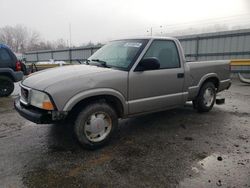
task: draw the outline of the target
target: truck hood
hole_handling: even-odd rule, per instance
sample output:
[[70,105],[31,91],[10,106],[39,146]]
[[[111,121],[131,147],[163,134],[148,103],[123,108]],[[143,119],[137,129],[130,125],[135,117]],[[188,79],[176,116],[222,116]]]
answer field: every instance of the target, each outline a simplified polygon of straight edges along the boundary
[[33,89],[44,90],[48,87],[55,84],[60,83],[67,80],[77,80],[81,78],[88,76],[92,78],[93,74],[108,73],[116,70],[111,69],[107,68],[94,66],[86,65],[72,65],[70,66],[65,66],[61,67],[53,68],[35,73],[26,78],[22,83],[23,85]]

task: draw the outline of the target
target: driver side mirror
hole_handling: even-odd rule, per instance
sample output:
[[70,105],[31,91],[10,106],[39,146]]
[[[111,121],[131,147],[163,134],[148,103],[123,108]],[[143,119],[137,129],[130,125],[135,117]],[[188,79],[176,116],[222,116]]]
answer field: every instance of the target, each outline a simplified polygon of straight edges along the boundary
[[148,58],[142,59],[139,63],[135,70],[136,71],[141,71],[152,70],[156,70],[160,68],[160,64],[158,59],[154,57],[150,57]]

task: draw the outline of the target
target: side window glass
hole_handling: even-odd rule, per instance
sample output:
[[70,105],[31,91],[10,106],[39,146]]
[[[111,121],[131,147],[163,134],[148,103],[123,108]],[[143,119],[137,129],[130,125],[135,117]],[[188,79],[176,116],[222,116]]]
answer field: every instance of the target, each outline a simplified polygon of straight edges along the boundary
[[180,62],[178,53],[177,48],[174,42],[173,41],[161,40],[155,40],[151,45],[145,55],[144,58],[153,57],[157,58],[159,60],[160,64],[160,69],[166,69],[175,68],[179,68],[180,66]]
[[0,48],[0,63],[8,64],[11,63],[11,57],[9,53],[8,53],[6,49],[2,48]]

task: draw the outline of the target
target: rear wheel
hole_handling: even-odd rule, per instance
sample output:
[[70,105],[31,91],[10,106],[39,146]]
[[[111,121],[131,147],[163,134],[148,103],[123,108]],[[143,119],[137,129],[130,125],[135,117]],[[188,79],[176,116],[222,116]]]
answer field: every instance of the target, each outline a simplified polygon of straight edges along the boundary
[[95,149],[100,147],[107,143],[113,134],[117,127],[118,123],[118,118],[116,113],[112,107],[105,103],[101,102],[98,102],[88,105],[80,112],[76,118],[75,124],[74,126],[74,130],[76,137],[83,147],[90,149]]
[[215,85],[211,82],[206,82],[202,87],[199,93],[197,98],[193,101],[193,104],[194,108],[198,110],[198,112],[206,112],[210,111],[213,107],[216,99],[216,92]]
[[14,89],[14,85],[13,81],[9,78],[5,76],[0,76],[0,97],[4,97],[8,96],[12,93]]

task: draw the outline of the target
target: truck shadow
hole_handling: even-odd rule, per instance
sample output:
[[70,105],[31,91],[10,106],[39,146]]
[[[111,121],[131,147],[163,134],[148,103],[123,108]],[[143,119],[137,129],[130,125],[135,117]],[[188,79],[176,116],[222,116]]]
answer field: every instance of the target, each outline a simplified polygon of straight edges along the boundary
[[[80,184],[87,187],[92,186],[98,187],[113,186],[119,186],[121,179],[114,179],[111,177],[122,177],[123,185],[129,185],[131,180],[134,185],[140,186],[142,182],[148,185],[160,186],[164,185],[175,186],[183,179],[194,175],[191,169],[192,164],[205,158],[215,151],[220,147],[212,137],[216,134],[222,132],[223,121],[228,115],[215,109],[209,113],[203,114],[197,114],[189,104],[187,107],[126,119],[119,122],[119,128],[114,137],[108,145],[95,151],[84,150],[78,143],[74,137],[71,124],[60,124],[50,126],[47,140],[48,150],[47,157],[34,166],[30,166],[28,171],[24,175],[23,180],[24,184],[28,187],[36,186],[40,187],[69,186],[73,184]],[[220,137],[220,144],[225,139],[226,138]],[[91,178],[94,173],[96,178]],[[215,122],[210,119],[217,119]]]
[[[184,123],[186,118],[191,115],[198,114],[193,110],[191,105],[187,105],[185,108],[181,108],[148,114],[122,120],[119,121],[119,127],[117,131],[112,139],[108,145],[103,148],[110,147],[116,145],[117,142],[122,141],[128,139],[132,135],[134,136],[138,134],[141,138],[142,134],[148,134],[148,135],[152,134],[152,131],[167,131],[167,132],[176,130],[180,129],[186,129]],[[84,150],[80,145],[76,139],[74,135],[73,128],[73,122],[68,122],[66,123],[62,122],[60,123],[51,125],[50,128],[48,138],[48,145],[51,152],[60,152],[64,151],[75,152]]]
[[[205,124],[209,124],[210,120],[209,117],[213,116],[215,112],[211,112],[203,114],[200,114],[195,111],[189,103],[185,107],[181,108],[148,114],[122,120],[119,121],[119,127],[117,131],[109,143],[102,149],[118,146],[125,141],[132,139],[138,140],[140,142],[141,139],[147,138],[145,141],[151,137],[163,134],[171,136],[172,133],[174,135],[185,130],[189,131],[193,131],[201,125]],[[50,128],[48,138],[48,144],[50,152],[60,152],[67,151],[71,152],[84,151],[86,152],[88,150],[83,149],[78,142],[75,137],[73,131],[73,122],[68,123],[53,124]],[[208,119],[204,122],[204,118]],[[161,139],[156,139],[159,141]]]

